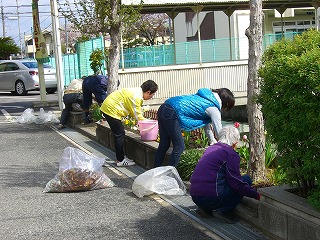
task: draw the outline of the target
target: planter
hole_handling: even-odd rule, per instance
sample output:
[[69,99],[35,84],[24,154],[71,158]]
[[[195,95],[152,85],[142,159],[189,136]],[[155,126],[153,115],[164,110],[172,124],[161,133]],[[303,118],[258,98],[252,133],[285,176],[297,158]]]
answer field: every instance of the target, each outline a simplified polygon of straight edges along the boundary
[[[253,199],[245,197],[242,202],[237,208],[237,213],[242,220],[249,223],[261,230],[272,239],[299,240],[303,239],[314,240],[320,239],[320,212],[309,205],[305,199],[287,191],[290,187],[286,185],[262,188],[258,188],[262,196],[261,201],[257,201]],[[149,169],[153,168],[154,158],[155,152],[158,146],[156,141],[145,142],[141,140],[140,136],[126,130],[125,143],[125,152],[128,157],[134,160],[139,165],[145,169]],[[103,145],[114,150],[114,141],[112,133],[107,123],[96,123],[96,140]],[[169,149],[164,164],[167,165],[171,149]]]
[[[142,141],[140,135],[133,133],[129,131],[126,131],[125,139],[125,143],[124,150],[127,157],[134,160],[138,165],[146,169],[151,169],[154,165],[154,156],[159,144],[158,142],[154,141]],[[112,133],[109,127],[107,121],[102,123],[96,123],[96,140],[101,144],[113,150],[115,150],[114,142],[114,138]],[[171,152],[170,148],[167,153],[164,161],[164,165],[168,165],[169,156]]]
[[287,191],[290,188],[287,184],[282,186],[277,186],[262,188],[258,190],[262,196],[261,201],[256,201],[252,199],[244,198],[242,204],[237,209],[237,214],[243,218],[243,219],[261,230],[274,239],[298,240],[305,239],[316,240],[320,239],[320,212],[308,204],[307,200]]

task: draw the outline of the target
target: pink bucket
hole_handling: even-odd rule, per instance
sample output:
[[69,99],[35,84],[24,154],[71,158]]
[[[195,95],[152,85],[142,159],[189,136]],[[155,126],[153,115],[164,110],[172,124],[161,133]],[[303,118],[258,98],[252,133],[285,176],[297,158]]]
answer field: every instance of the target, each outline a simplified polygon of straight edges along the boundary
[[158,133],[158,121],[156,120],[142,120],[138,122],[140,132],[141,140],[144,141],[154,141],[157,139]]

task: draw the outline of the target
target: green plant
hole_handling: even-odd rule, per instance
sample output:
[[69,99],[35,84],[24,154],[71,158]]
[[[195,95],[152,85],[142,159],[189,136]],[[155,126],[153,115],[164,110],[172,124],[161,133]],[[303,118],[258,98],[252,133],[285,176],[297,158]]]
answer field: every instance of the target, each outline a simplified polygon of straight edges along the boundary
[[320,123],[320,114],[319,110],[320,94],[320,33],[315,30],[309,30],[299,35],[292,40],[283,39],[268,48],[264,53],[262,61],[262,66],[259,72],[261,79],[260,85],[261,85],[260,93],[257,100],[261,104],[263,113],[265,118],[265,127],[268,133],[272,135],[272,141],[277,147],[278,154],[282,157],[278,159],[279,163],[285,172],[289,182],[299,190],[301,196],[306,197],[312,192],[315,194],[320,191],[315,182],[320,179],[320,166],[319,162],[320,154],[320,133],[319,129]]
[[91,117],[96,121],[100,121],[102,119],[102,115],[99,104],[97,103],[93,103],[90,107],[89,112],[91,113]]
[[128,128],[132,130],[138,130],[137,123],[136,119],[131,117],[132,116],[126,116],[128,117],[124,117],[122,120],[123,125]]
[[96,73],[102,70],[103,62],[104,58],[104,54],[102,50],[100,49],[95,49],[90,55],[89,62],[90,60],[90,66],[94,73]]
[[310,192],[310,194],[308,198],[308,202],[312,205],[319,210],[320,210],[320,191],[319,187],[320,189],[319,185],[318,188],[313,190],[313,191]]
[[188,149],[184,151],[180,158],[180,160],[177,167],[178,172],[182,180],[187,181],[189,181],[192,174],[199,159],[200,159],[204,152],[204,149]]
[[199,131],[182,131],[182,136],[184,137],[184,141],[186,149],[197,148],[204,148],[208,146],[208,139],[206,136],[203,128],[200,128]]

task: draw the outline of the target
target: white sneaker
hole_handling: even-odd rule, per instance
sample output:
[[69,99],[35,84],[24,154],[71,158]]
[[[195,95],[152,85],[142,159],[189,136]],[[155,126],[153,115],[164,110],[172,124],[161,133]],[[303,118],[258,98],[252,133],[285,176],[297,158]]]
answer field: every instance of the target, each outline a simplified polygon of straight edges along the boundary
[[131,161],[129,162],[134,162],[134,160],[127,158],[129,157],[124,156],[124,160]]
[[130,166],[135,165],[135,162],[133,161],[128,161],[128,159],[126,158],[120,162],[118,162],[115,164],[119,167],[124,166]]

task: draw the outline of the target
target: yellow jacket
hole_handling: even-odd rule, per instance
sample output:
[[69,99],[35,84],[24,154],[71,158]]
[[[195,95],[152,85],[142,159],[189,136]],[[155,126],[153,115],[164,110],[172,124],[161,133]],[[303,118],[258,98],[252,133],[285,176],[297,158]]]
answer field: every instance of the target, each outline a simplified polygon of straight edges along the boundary
[[142,111],[143,97],[143,92],[140,86],[136,88],[126,88],[117,90],[113,92],[109,95],[107,97],[102,104],[100,110],[104,113],[116,119],[120,120],[124,117],[126,117],[129,115],[137,120],[144,120]]

